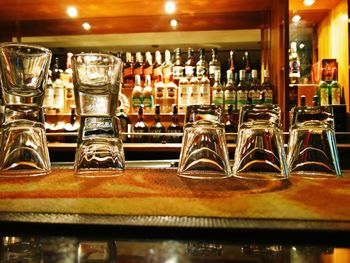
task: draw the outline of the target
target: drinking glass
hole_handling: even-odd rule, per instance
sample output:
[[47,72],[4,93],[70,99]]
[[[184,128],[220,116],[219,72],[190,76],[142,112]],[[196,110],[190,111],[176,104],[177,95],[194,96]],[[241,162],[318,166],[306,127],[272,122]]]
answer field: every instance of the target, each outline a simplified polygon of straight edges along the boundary
[[288,152],[287,159],[289,169],[292,174],[300,174],[317,178],[332,176],[341,176],[341,172],[334,128],[334,120],[332,107],[326,106],[312,106],[310,107],[297,107],[293,109],[289,134]]
[[283,133],[281,127],[281,111],[279,106],[271,104],[259,104],[255,105],[247,105],[243,106],[240,112],[238,132],[238,139],[233,168],[233,175],[241,178],[250,179],[285,179],[288,175],[283,139]]
[[121,137],[121,130],[119,121],[116,114],[117,103],[122,71],[122,61],[113,55],[93,53],[84,53],[74,55],[72,59],[74,90],[77,108],[77,112],[81,117],[81,125],[79,131],[74,167],[76,175],[97,177],[102,176],[113,176],[121,174],[125,168],[125,160],[123,147]]
[[37,46],[14,43],[4,43],[0,45],[0,60],[1,82],[2,94],[5,107],[4,112],[4,120],[1,126],[2,132],[0,170],[1,176],[32,176],[48,174],[51,170],[49,155],[45,133],[43,108],[42,108],[49,67],[52,55],[50,50]]
[[222,110],[220,106],[216,105],[192,105],[187,106],[184,129],[184,133],[181,150],[178,170],[178,174],[183,177],[198,179],[217,178],[225,178],[231,176],[229,161],[228,151],[225,138],[225,132],[224,125],[222,122]]

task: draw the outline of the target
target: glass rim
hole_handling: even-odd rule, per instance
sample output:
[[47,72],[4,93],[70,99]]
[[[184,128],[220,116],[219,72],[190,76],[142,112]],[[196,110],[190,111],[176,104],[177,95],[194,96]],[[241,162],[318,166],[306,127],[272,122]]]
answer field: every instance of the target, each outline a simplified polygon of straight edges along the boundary
[[52,51],[49,49],[45,47],[39,45],[31,44],[22,43],[12,42],[2,42],[4,43],[0,43],[0,49],[3,49],[7,47],[18,47],[35,49],[40,50],[49,55],[52,55]]
[[73,58],[76,59],[78,57],[84,57],[93,56],[98,57],[98,56],[107,58],[111,58],[115,59],[119,61],[121,61],[121,59],[116,56],[112,54],[100,53],[96,52],[92,52],[84,53],[86,52],[82,52],[80,53],[76,53],[72,55],[72,60]]

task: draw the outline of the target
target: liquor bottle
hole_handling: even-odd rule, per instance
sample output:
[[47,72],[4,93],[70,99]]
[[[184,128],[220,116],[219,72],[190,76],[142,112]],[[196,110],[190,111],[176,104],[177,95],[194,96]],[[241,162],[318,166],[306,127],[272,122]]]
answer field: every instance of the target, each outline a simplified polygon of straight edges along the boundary
[[196,63],[194,59],[193,53],[193,49],[192,48],[188,48],[188,57],[186,62],[185,63],[185,76],[189,79],[193,78],[191,77],[194,76],[195,76]]
[[244,55],[244,61],[245,67],[244,65],[245,75],[245,81],[250,83],[251,81],[251,67],[250,62],[249,53],[247,50]]
[[152,56],[151,52],[147,51],[145,55],[145,62],[143,66],[143,79],[145,79],[147,75],[148,75],[152,76],[153,72],[153,63]]
[[49,110],[53,108],[54,108],[54,92],[52,80],[52,72],[53,71],[49,70],[48,75],[47,86],[45,90],[45,95],[43,103],[43,106],[47,109],[45,110]]
[[59,77],[53,82],[54,98],[54,105],[55,109],[59,112],[63,110],[64,106],[65,94],[64,86],[62,81],[60,77]]
[[[131,123],[129,118],[125,112],[124,113],[124,108],[120,108],[120,110],[117,114],[117,116],[119,119],[121,128],[121,132],[126,133],[130,133],[131,129]],[[123,134],[121,137],[123,142],[130,142],[131,140],[131,139],[130,135]]]
[[126,52],[126,60],[123,67],[123,73],[124,87],[127,88],[132,88],[134,83],[133,66],[132,60],[132,56],[131,52]]
[[188,104],[189,90],[190,85],[189,80],[185,77],[181,77],[183,78],[180,78],[178,86],[178,98],[179,112],[184,113]]
[[[237,71],[235,65],[235,51],[230,50],[232,51],[230,51],[229,60],[229,69],[230,71],[231,69],[233,82],[236,86],[238,83],[238,76]],[[227,81],[228,83],[228,80]]]
[[211,104],[211,98],[210,85],[210,81],[207,76],[207,72],[205,69],[201,79],[200,80],[200,101],[203,105],[207,105]]
[[191,78],[190,79],[189,97],[188,100],[189,98],[188,104],[191,105],[196,105],[200,103],[200,83],[197,77],[192,74]]
[[53,65],[52,76],[52,81],[53,83],[56,79],[61,77],[62,70],[60,69],[59,62],[59,58],[57,57],[55,57],[55,61]]
[[174,75],[170,75],[169,81],[166,85],[165,83],[166,95],[166,106],[164,111],[163,109],[163,112],[170,113],[172,110],[172,105],[177,103],[178,94],[178,88],[174,81],[173,76]]
[[135,83],[132,92],[132,108],[134,113],[138,112],[140,106],[143,102],[143,98],[142,96],[143,92],[141,84],[141,79],[140,75],[135,75]]
[[212,59],[209,63],[209,78],[211,81],[212,84],[213,82],[214,80],[215,82],[215,72],[217,71],[221,71],[221,65],[217,58],[217,50],[218,49],[214,48],[212,50]]
[[[141,105],[138,110],[138,121],[135,123],[134,128],[134,132],[137,133],[146,133],[148,132],[148,128],[144,121],[143,120],[143,105]],[[134,135],[134,142],[137,143],[142,143],[147,142],[147,136],[145,135]]]
[[269,71],[270,70],[266,69],[264,71],[264,80],[260,89],[263,93],[264,91],[265,103],[269,103],[269,104],[273,103],[273,87],[271,82],[270,81]]
[[323,67],[321,70],[321,80],[318,88],[318,92],[320,100],[320,106],[329,105],[330,92],[329,91],[329,81],[327,76],[326,75],[326,71]]
[[215,77],[214,84],[212,88],[212,102],[214,105],[218,105],[223,106],[223,87],[221,83],[220,75],[221,75],[220,71],[216,71],[215,73]]
[[134,76],[139,75],[141,77],[143,74],[143,58],[141,52],[136,52],[136,60],[133,66],[133,74]]
[[[163,133],[165,132],[165,128],[161,122],[160,121],[160,105],[156,104],[155,109],[154,123],[151,125],[150,130],[151,133]],[[164,141],[164,135],[152,135],[151,138],[151,142],[154,143],[160,143]]]
[[74,53],[68,52],[67,54],[66,67],[65,71],[61,74],[61,78],[64,86],[65,88],[68,83],[69,83],[71,76],[72,78],[73,72],[71,65],[71,62],[73,54]]
[[162,75],[159,75],[157,81],[156,81],[154,86],[155,94],[155,99],[154,103],[157,104],[159,104],[162,112],[164,112],[167,108],[166,97],[167,95],[164,82],[163,83],[163,79]]
[[251,97],[252,101],[252,104],[258,104],[259,102],[259,94],[260,86],[258,82],[258,73],[256,69],[253,69],[251,72],[252,79],[250,87],[249,94],[248,96]]
[[197,63],[196,64],[196,74],[198,79],[201,79],[207,72],[208,74],[208,63],[205,59],[205,50],[202,48],[200,48],[199,51],[199,59]]
[[319,105],[319,102],[318,95],[314,95],[313,98],[313,106],[315,106]]
[[162,66],[162,70],[163,74],[162,73],[163,78],[163,82],[166,83],[167,83],[170,77],[173,73],[173,64],[171,58],[171,54],[169,50],[166,50],[165,53],[165,60]]
[[[183,131],[183,129],[179,123],[178,118],[178,109],[176,104],[173,105],[173,110],[172,121],[168,127],[167,130],[168,133],[182,133]],[[168,142],[171,143],[181,143],[182,141],[182,140],[181,136],[169,136],[168,138]]]
[[70,76],[69,81],[66,85],[65,94],[64,109],[64,113],[70,113],[72,105],[74,107],[75,107],[74,90],[73,80],[72,76]]
[[239,76],[240,80],[237,87],[237,110],[239,110],[246,104],[247,98],[247,90],[245,80],[245,70],[240,70],[239,72]]
[[153,108],[154,103],[153,90],[151,80],[151,75],[147,75],[146,74],[144,87],[142,91],[142,103],[144,106],[144,112],[147,113],[151,113]]
[[301,95],[300,98],[300,107],[305,107],[306,105],[306,96],[305,95]]
[[[228,133],[233,133],[237,132],[237,128],[234,125],[234,120],[233,115],[234,111],[234,106],[232,105],[228,105],[228,118],[226,123],[225,124],[225,132]],[[226,140],[228,143],[232,143],[236,141],[236,136],[234,135],[226,135]]]
[[173,66],[173,76],[175,83],[178,83],[179,79],[183,77],[184,75],[184,65],[182,61],[181,54],[181,50],[182,49],[178,48],[174,50],[175,54],[175,60]]
[[224,94],[225,102],[224,100],[225,110],[229,111],[229,107],[231,106],[233,107],[232,110],[236,109],[236,89],[235,85],[233,81],[232,74],[233,74],[231,69],[227,70],[227,82],[225,88]]
[[[70,110],[70,122],[64,124],[64,128],[65,132],[77,132],[79,129],[80,125],[77,119],[76,111],[76,107],[74,106],[72,106]],[[70,143],[75,143],[76,141],[76,137],[72,136],[66,136],[64,140],[65,142]]]
[[291,84],[295,84],[299,83],[300,77],[300,61],[299,57],[297,53],[297,43],[295,42],[291,42],[291,47],[289,61],[289,72],[290,82]]
[[337,105],[341,104],[341,87],[338,81],[336,80],[338,79],[337,74],[337,69],[335,68],[333,68],[332,71],[333,80],[332,81],[330,84],[331,102],[332,105]]
[[155,54],[155,61],[153,65],[153,71],[152,78],[153,80],[157,80],[159,75],[163,75],[162,68],[162,56],[160,51],[156,51]]

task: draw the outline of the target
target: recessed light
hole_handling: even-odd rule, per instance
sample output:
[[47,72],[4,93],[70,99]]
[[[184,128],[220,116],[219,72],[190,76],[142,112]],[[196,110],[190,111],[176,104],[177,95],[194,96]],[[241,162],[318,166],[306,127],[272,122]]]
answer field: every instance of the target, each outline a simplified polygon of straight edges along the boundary
[[301,16],[297,15],[294,15],[292,19],[293,22],[296,23],[300,21],[301,20]]
[[91,25],[87,22],[84,22],[82,25],[83,29],[86,30],[90,30],[91,29]]
[[176,19],[172,19],[170,22],[171,27],[176,28],[178,24],[178,21]]
[[310,6],[314,4],[315,2],[315,0],[304,0],[304,5],[306,6]]
[[78,10],[74,7],[70,6],[72,7],[68,7],[66,11],[67,14],[71,17],[76,17],[78,14]]
[[166,12],[166,13],[171,14],[173,14],[174,13],[176,9],[176,5],[174,1],[170,0],[166,1],[164,8]]

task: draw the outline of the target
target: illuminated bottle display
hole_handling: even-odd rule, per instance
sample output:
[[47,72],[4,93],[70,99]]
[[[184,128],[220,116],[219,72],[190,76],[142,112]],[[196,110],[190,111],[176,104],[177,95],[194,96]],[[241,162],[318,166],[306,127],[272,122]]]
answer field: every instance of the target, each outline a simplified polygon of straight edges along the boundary
[[153,106],[154,105],[153,90],[151,82],[151,75],[147,75],[146,74],[144,87],[142,91],[142,98],[143,96],[142,102],[144,106],[144,109],[145,113],[149,113],[152,112]]
[[136,52],[136,60],[133,66],[133,74],[134,76],[139,75],[141,77],[143,74],[143,58],[141,52]]
[[[160,121],[160,105],[156,104],[158,105],[155,105],[155,110],[154,123],[151,125],[150,130],[151,133],[163,133],[165,132],[165,128],[161,122]],[[151,142],[156,143],[160,143],[164,141],[163,135],[152,135],[151,138]]]
[[185,77],[181,77],[183,78],[180,78],[178,86],[178,99],[179,111],[184,113],[188,104],[188,98],[189,92],[188,92],[190,84],[189,80]]
[[134,87],[132,91],[132,107],[134,112],[137,112],[139,108],[143,102],[143,98],[142,96],[143,92],[141,84],[141,79],[140,75],[135,75],[135,82]]
[[173,73],[173,66],[171,58],[171,54],[169,50],[166,50],[165,53],[165,60],[163,64],[162,65],[162,69],[163,75],[162,73],[164,83],[167,83],[170,77]]
[[163,81],[162,75],[159,75],[157,81],[156,81],[154,86],[155,94],[155,102],[153,103],[161,105],[161,109],[159,109],[163,112],[165,112],[167,108],[166,97],[167,95],[164,82]]
[[191,77],[194,76],[195,76],[196,63],[193,56],[193,50],[192,48],[188,48],[188,57],[186,62],[185,63],[185,76],[189,79],[193,78]]
[[289,72],[290,82],[291,84],[295,84],[299,83],[300,75],[300,60],[297,51],[297,44],[296,42],[292,42],[291,45],[289,61]]
[[247,89],[245,79],[245,70],[240,70],[239,73],[240,80],[237,89],[237,110],[239,110],[246,104],[247,100]]
[[[173,110],[172,121],[168,127],[167,130],[168,133],[182,133],[183,131],[183,129],[179,123],[178,116],[178,110],[177,105],[174,104],[173,106]],[[171,143],[181,143],[182,139],[182,137],[180,136],[169,136],[168,138],[168,142]]]
[[204,71],[204,73],[201,79],[200,80],[200,99],[199,103],[201,104],[208,105],[211,103],[211,99],[210,84],[210,80],[208,79],[206,71]]
[[189,102],[188,100],[189,105],[196,105],[200,103],[200,83],[197,77],[192,74],[192,75],[190,79],[189,97]]
[[221,76],[220,71],[216,71],[215,74],[215,80],[214,84],[212,88],[212,102],[213,104],[223,106],[223,86],[221,85],[220,74]]
[[175,83],[172,75],[170,75],[169,81],[166,85],[165,83],[166,97],[166,108],[165,106],[163,112],[170,113],[172,110],[172,105],[177,103],[178,94],[178,87]]
[[181,54],[181,49],[179,48],[178,47],[175,51],[175,60],[173,66],[173,77],[176,82],[174,83],[178,82],[178,80],[184,76],[184,65],[182,61]]
[[225,110],[228,111],[228,109],[231,105],[233,111],[236,107],[236,89],[233,81],[232,74],[233,74],[231,70],[227,70],[227,83],[225,87],[224,95],[225,101]]
[[153,65],[152,79],[155,80],[157,80],[159,75],[163,75],[162,68],[162,56],[160,51],[156,51],[155,56],[155,61]]
[[251,79],[251,84],[249,88],[248,95],[251,99],[252,100],[252,104],[258,104],[259,102],[259,91],[260,89],[258,81],[258,74],[257,70],[253,69],[251,72],[252,80]]
[[265,103],[273,103],[273,87],[271,81],[270,83],[270,78],[268,69],[265,69],[264,72],[264,80],[261,86],[260,90],[263,92],[264,92]]
[[205,51],[202,47],[200,50],[199,48],[199,59],[197,63],[196,64],[196,75],[198,79],[201,79],[206,74],[208,74],[208,63],[205,58]]
[[[138,120],[134,126],[134,132],[137,133],[146,133],[148,132],[148,128],[146,124],[143,120],[143,106],[142,104],[139,108],[138,113]],[[140,134],[138,135],[134,135],[134,142],[136,143],[140,143],[147,142],[147,136],[145,135]]]
[[321,74],[321,80],[318,89],[319,96],[320,100],[320,106],[329,105],[330,99],[329,85],[330,81],[327,75],[326,74],[326,70],[323,68],[322,67]]
[[337,105],[341,104],[341,87],[337,79],[338,79],[337,74],[337,70],[338,69],[334,68],[332,70],[332,75],[333,75],[332,79],[333,79],[331,83],[330,82],[330,86],[331,100],[331,104],[333,105]]

